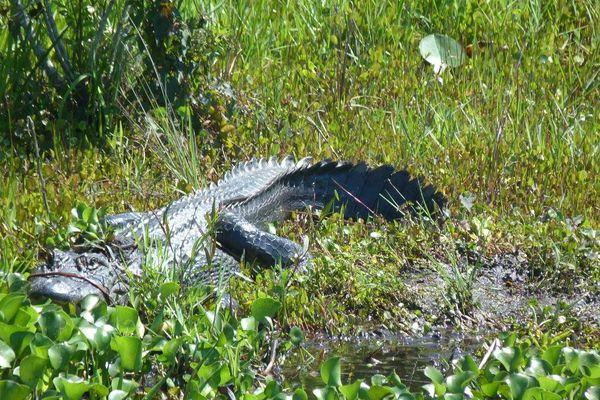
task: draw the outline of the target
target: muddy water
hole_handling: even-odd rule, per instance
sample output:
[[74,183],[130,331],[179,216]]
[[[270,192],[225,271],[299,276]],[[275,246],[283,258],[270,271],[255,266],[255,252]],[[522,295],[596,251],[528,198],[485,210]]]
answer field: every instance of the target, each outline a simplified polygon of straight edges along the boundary
[[406,385],[412,389],[416,389],[427,382],[422,370],[429,365],[434,365],[443,371],[447,370],[452,360],[459,357],[465,353],[473,353],[482,347],[482,338],[447,332],[439,335],[431,335],[419,338],[409,338],[401,336],[392,336],[368,338],[354,338],[347,340],[315,339],[304,345],[309,354],[298,352],[288,359],[281,371],[286,382],[301,383],[308,390],[322,385],[318,365],[331,356],[340,356],[342,360],[343,383],[349,383],[359,378],[368,378],[375,374],[389,375],[394,370]]

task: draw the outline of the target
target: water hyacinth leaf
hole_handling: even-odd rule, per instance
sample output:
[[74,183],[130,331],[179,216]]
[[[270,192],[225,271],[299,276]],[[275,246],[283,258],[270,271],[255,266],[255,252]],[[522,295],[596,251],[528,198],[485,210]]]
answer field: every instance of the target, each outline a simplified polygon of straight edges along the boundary
[[119,331],[125,334],[133,334],[136,330],[138,319],[138,312],[134,309],[130,307],[124,306],[116,306],[115,311],[111,315],[110,320],[113,325],[116,326]]
[[322,364],[320,369],[321,377],[324,383],[329,386],[341,386],[341,363],[339,357],[332,357],[326,361]]
[[423,38],[419,45],[419,50],[422,57],[436,68],[455,67],[462,65],[465,59],[465,53],[461,45],[455,40],[445,35],[439,34],[432,34]]
[[384,375],[380,374],[376,374],[371,377],[371,385],[377,385],[381,386],[386,384],[386,378]]
[[600,400],[600,386],[590,386],[592,387],[588,388],[584,394],[584,397],[588,400]]
[[43,358],[48,358],[48,351],[50,347],[55,343],[47,337],[36,332],[30,344],[32,354],[37,355]]
[[521,351],[518,347],[504,347],[504,348],[496,350],[493,354],[496,359],[500,361],[506,370],[510,372],[514,372],[518,371],[523,362],[523,357]]
[[506,382],[510,388],[511,394],[513,399],[522,399],[523,395],[525,394],[526,390],[536,384],[536,382],[533,378],[521,373],[513,373],[506,378]]
[[499,387],[501,383],[502,382],[490,382],[481,385],[481,392],[487,397],[494,397],[497,395]]
[[263,321],[267,317],[274,317],[279,310],[281,306],[280,302],[270,297],[265,297],[256,299],[252,304],[251,309],[251,314],[255,319],[259,321]]
[[367,390],[369,400],[381,400],[391,395],[394,395],[394,391],[389,387],[378,385],[373,385]]
[[313,390],[313,393],[318,400],[338,400],[338,396],[334,388],[330,386],[328,386],[324,388],[317,388]]
[[19,371],[21,379],[28,385],[33,388],[37,383],[38,380],[43,376],[48,364],[48,360],[44,358],[34,355],[30,355],[21,360]]
[[48,356],[51,366],[55,369],[60,371],[66,367],[71,359],[75,349],[74,345],[70,345],[65,343],[61,343],[51,346],[48,350]]
[[304,339],[304,335],[301,329],[297,327],[292,327],[289,332],[290,340],[295,346],[299,346],[303,341]]
[[165,343],[164,347],[163,348],[163,353],[167,358],[171,362],[175,361],[175,358],[183,342],[183,338],[179,337],[181,338],[178,338],[172,339]]
[[549,364],[553,366],[557,364],[562,350],[563,346],[558,345],[547,348],[542,354],[542,359],[549,363]]
[[462,357],[459,362],[459,366],[462,371],[469,371],[478,374],[479,370],[478,366],[475,362],[471,356],[467,355],[463,357]]
[[113,390],[109,393],[108,398],[108,400],[123,400],[127,398],[128,398],[129,394],[128,392],[121,390]]
[[166,282],[160,286],[159,292],[160,292],[161,299],[166,299],[172,295],[177,293],[179,290],[179,284],[176,282]]
[[0,380],[0,399],[23,400],[29,397],[31,390],[28,386],[9,380]]
[[35,327],[31,326],[27,327],[22,327],[15,325],[9,324],[3,323],[5,322],[0,322],[0,339],[7,343],[11,342],[12,336],[20,332],[28,331],[33,332],[35,331]]
[[82,398],[84,394],[88,392],[90,388],[90,384],[84,380],[80,377],[74,375],[70,375],[62,376],[62,375],[53,379],[54,386],[59,392],[63,394],[64,399],[69,400],[78,400]]
[[121,366],[124,370],[131,371],[139,371],[142,364],[142,343],[140,339],[136,337],[115,336],[111,342],[111,347],[116,350],[121,358]]
[[129,379],[123,379],[122,377],[118,377],[111,380],[111,389],[114,390],[122,390],[128,392],[126,393],[131,393],[136,390],[139,386],[139,384],[133,380]]
[[562,398],[560,395],[543,389],[539,387],[534,387],[526,390],[523,395],[522,400],[561,400]]
[[437,368],[430,366],[429,366],[425,368],[424,372],[425,376],[429,378],[433,383],[442,384],[444,379],[443,375],[442,374]]
[[0,340],[0,368],[10,368],[12,363],[15,358],[15,353],[11,347],[7,344],[4,341]]
[[448,393],[457,393],[462,394],[471,381],[476,377],[476,373],[469,371],[464,371],[459,373],[452,375],[446,378],[446,385]]
[[255,317],[247,317],[242,319],[241,318],[240,325],[242,329],[242,330],[249,331],[255,331],[257,326]]
[[102,304],[102,299],[97,295],[93,294],[89,294],[82,299],[79,304],[79,307],[83,310],[87,311],[91,311],[97,307],[101,302]]
[[570,347],[565,347],[562,349],[562,353],[565,359],[566,364],[569,369],[574,373],[575,372],[579,369],[580,364],[579,355],[579,351]]
[[105,397],[109,395],[109,389],[104,385],[99,383],[95,383],[90,385],[90,387],[89,391],[99,397]]
[[20,356],[23,352],[29,345],[33,339],[34,335],[32,332],[26,331],[17,332],[13,333],[10,337],[10,346],[15,352],[16,356]]
[[63,341],[68,339],[71,335],[73,327],[73,323],[68,315],[62,311],[47,311],[42,314],[40,318],[39,323],[42,329],[42,332],[52,340],[57,341]]
[[351,384],[343,385],[340,388],[340,392],[345,396],[343,397],[347,400],[354,400],[358,398],[359,391],[362,383],[362,380],[358,379]]
[[557,392],[563,390],[564,390],[564,385],[558,380],[553,377],[543,376],[539,376],[536,378],[538,381],[539,387],[545,390],[552,392]]
[[302,389],[300,388],[295,390],[292,396],[292,400],[308,400],[308,398],[307,393]]
[[25,295],[12,293],[3,297],[0,301],[0,321],[8,323],[11,323],[14,317],[17,313],[22,304],[25,299]]
[[552,367],[544,360],[537,357],[532,357],[526,370],[527,373],[534,376],[543,376],[548,374],[552,372]]
[[431,397],[440,396],[444,395],[446,392],[446,387],[443,382],[444,382],[444,378],[441,372],[437,368],[429,366],[424,369],[425,376],[429,378],[432,382],[432,384],[424,385],[423,388],[429,393]]
[[465,396],[461,394],[455,393],[446,393],[443,398],[445,399],[443,400],[464,400],[465,398]]
[[600,356],[594,352],[582,351],[580,354],[580,369],[583,375],[591,379],[600,379]]

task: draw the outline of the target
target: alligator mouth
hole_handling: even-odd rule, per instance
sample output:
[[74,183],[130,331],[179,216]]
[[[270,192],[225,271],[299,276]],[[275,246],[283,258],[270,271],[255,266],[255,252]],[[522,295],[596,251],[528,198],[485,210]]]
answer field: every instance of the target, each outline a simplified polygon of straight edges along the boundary
[[[72,290],[64,283],[70,280],[77,280],[93,287],[98,293],[102,295],[109,304],[111,301],[108,288],[101,284],[81,275],[75,273],[55,271],[48,271],[46,272],[35,272],[29,275],[29,279],[31,282],[31,296],[35,298],[49,298],[61,302],[71,302],[81,299],[74,295],[81,292],[81,286]],[[67,290],[55,290],[57,285]]]

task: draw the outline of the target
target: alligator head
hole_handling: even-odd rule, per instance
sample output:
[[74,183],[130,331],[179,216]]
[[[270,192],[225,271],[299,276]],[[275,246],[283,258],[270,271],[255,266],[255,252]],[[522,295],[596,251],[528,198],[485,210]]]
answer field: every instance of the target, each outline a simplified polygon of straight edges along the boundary
[[94,294],[104,298],[108,303],[119,302],[128,291],[128,280],[131,275],[138,275],[140,271],[140,263],[137,249],[110,245],[101,248],[88,247],[79,251],[70,250],[64,251],[56,249],[51,251],[46,263],[41,265],[29,277],[31,285],[30,296],[37,298],[50,298],[57,301],[76,303],[88,295]]

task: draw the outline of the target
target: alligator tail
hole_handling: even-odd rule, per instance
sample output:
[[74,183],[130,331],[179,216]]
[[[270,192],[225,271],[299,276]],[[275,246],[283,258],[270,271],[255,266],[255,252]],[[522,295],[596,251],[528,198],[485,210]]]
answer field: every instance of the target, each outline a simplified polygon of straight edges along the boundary
[[311,207],[322,209],[331,206],[333,211],[343,210],[345,218],[364,218],[377,215],[389,220],[401,219],[407,212],[420,213],[435,214],[444,208],[446,201],[443,195],[432,186],[424,184],[421,178],[412,178],[406,170],[395,170],[390,164],[372,168],[363,163],[325,161],[313,163],[309,157],[300,161],[290,170],[278,178],[265,190],[247,199],[236,207],[241,207],[242,213],[253,219],[265,222],[280,220],[292,211],[304,209]]

